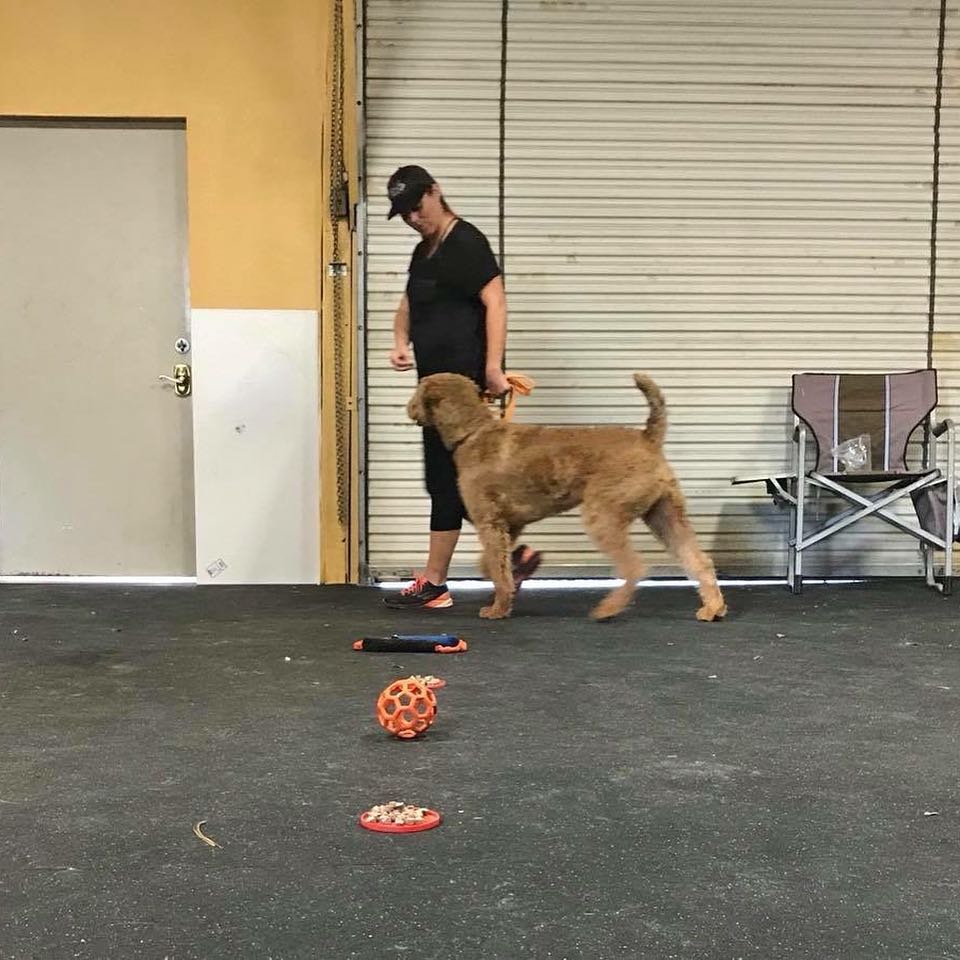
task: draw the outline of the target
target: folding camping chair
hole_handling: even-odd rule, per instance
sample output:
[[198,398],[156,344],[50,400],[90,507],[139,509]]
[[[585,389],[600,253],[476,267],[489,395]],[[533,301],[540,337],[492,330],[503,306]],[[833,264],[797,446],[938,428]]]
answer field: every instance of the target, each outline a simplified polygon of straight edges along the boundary
[[[795,417],[791,473],[735,478],[733,484],[764,482],[775,503],[791,510],[787,582],[794,593],[802,592],[803,560],[806,550],[868,517],[878,518],[919,541],[927,583],[948,596],[952,585],[952,543],[960,538],[960,513],[955,504],[955,432],[952,420],[936,423],[933,413],[937,403],[937,371],[928,369],[902,373],[872,374],[805,373],[793,375],[792,407]],[[852,505],[811,532],[806,529],[806,502],[810,491],[828,491]],[[923,468],[912,471],[905,462],[908,439],[920,425],[925,425]],[[894,505],[907,496],[912,499],[918,522],[893,512]],[[946,434],[947,458],[943,470],[937,467],[937,440]],[[943,578],[938,582],[934,568],[934,550],[945,551]],[[813,470],[806,470],[807,443],[811,432],[817,456]],[[864,486],[884,484],[880,492],[865,492]]]

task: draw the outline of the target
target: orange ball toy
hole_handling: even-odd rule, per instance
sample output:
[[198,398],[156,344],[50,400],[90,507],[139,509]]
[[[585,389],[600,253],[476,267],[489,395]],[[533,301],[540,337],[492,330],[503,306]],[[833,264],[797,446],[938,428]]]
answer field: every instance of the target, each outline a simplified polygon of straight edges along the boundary
[[437,708],[437,699],[432,689],[412,677],[395,680],[380,693],[376,706],[376,713],[378,721],[388,732],[402,739],[412,739],[423,733],[432,723],[436,716]]

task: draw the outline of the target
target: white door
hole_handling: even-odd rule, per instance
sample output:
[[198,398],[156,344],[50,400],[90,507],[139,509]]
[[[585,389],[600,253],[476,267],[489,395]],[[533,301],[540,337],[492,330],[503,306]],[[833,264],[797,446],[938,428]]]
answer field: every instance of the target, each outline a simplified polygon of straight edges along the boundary
[[[495,245],[502,232],[509,314],[508,367],[533,376],[538,388],[518,405],[517,420],[546,424],[644,423],[647,411],[631,380],[634,369],[652,373],[666,394],[669,422],[666,450],[679,475],[701,543],[724,574],[783,575],[787,521],[759,485],[731,487],[733,475],[786,469],[792,420],[788,390],[795,371],[881,372],[926,366],[930,285],[931,181],[940,5],[932,0],[843,0],[835,3],[738,0],[580,0],[568,3],[514,0],[371,0],[366,5],[366,180],[371,204],[366,251],[369,566],[374,577],[405,576],[426,557],[429,503],[423,488],[418,435],[404,413],[414,378],[389,369],[392,323],[416,237],[387,215],[386,178],[401,163],[422,163],[438,178],[455,210],[482,228]],[[875,520],[817,548],[805,562],[810,575],[914,575],[921,572],[916,544]],[[572,514],[537,523],[523,536],[545,554],[543,574],[605,573],[610,569]],[[956,217],[941,214],[938,357],[953,368],[949,314],[957,312]],[[947,82],[942,143],[948,153],[939,202],[955,199],[956,92]],[[655,573],[678,572],[640,523],[637,540]],[[455,557],[453,575],[476,573],[477,543],[468,528]],[[941,372],[941,387],[956,394],[955,375]],[[455,55],[435,56],[444,43]]]
[[23,122],[7,120],[0,125],[0,575],[191,576],[195,571],[191,401],[158,379],[191,357],[177,352],[177,340],[188,340],[185,129],[176,123]]

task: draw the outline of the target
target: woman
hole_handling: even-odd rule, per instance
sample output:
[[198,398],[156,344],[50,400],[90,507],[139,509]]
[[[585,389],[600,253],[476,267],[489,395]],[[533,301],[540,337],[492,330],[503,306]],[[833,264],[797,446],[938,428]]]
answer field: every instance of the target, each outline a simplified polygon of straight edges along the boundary
[[[391,204],[388,219],[398,215],[422,237],[411,258],[407,286],[394,319],[394,346],[389,359],[394,370],[408,371],[416,364],[419,379],[440,372],[463,374],[494,397],[509,390],[503,370],[506,330],[506,299],[500,268],[484,233],[452,212],[434,178],[422,167],[410,165],[399,168],[388,181],[388,194]],[[409,586],[385,601],[391,607],[439,609],[453,606],[445,580],[466,513],[458,488],[454,460],[434,429],[423,430],[426,487],[431,499],[429,556],[423,573]],[[540,554],[521,544],[513,553],[515,586],[534,574],[541,561]]]

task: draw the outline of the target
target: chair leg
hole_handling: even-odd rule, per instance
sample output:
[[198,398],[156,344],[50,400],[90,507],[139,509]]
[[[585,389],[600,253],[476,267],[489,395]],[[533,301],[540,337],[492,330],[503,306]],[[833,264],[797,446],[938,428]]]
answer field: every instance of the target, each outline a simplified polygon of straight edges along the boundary
[[[953,576],[953,549],[954,545],[953,536],[953,510],[948,508],[947,533],[945,537],[945,548],[944,571],[942,591],[944,596],[950,596]],[[952,499],[953,493],[951,489],[948,494]]]
[[956,503],[955,486],[956,482],[955,471],[955,439],[952,427],[948,433],[948,451],[946,473],[946,495],[947,499],[946,522],[946,527],[944,539],[945,551],[943,590],[944,596],[949,596],[952,588],[954,532],[954,514]]
[[805,431],[801,430],[797,454],[797,484],[796,489],[797,503],[794,513],[795,521],[793,534],[794,538],[792,546],[794,561],[793,579],[791,585],[791,589],[794,594],[802,593],[803,573],[803,556],[802,547],[804,528],[804,515],[806,480],[804,472],[805,452]]
[[789,589],[793,592],[796,575],[796,556],[795,545],[792,541],[792,536],[795,529],[795,513],[796,509],[795,505],[791,505],[789,513],[787,536],[787,584]]

